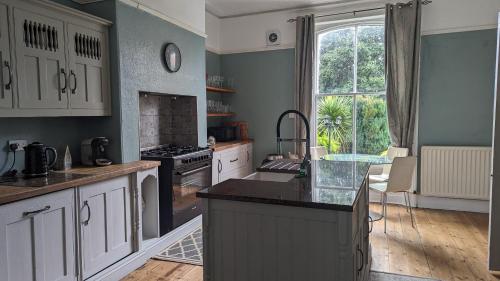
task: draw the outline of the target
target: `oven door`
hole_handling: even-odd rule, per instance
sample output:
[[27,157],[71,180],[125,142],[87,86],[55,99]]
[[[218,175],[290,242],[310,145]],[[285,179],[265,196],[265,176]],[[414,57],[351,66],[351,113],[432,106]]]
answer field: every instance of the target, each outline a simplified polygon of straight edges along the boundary
[[173,202],[173,227],[174,229],[201,214],[202,210],[201,205],[201,199],[196,197],[196,192],[211,186],[212,167],[210,162],[206,162],[202,164],[194,166],[188,169],[182,170],[173,170],[173,188],[172,192]]

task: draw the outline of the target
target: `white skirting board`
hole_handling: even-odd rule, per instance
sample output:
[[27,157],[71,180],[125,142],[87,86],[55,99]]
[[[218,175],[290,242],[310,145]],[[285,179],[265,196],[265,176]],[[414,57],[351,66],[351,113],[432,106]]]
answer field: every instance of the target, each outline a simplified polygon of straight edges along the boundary
[[120,280],[133,271],[145,264],[147,260],[156,255],[170,245],[176,242],[195,230],[202,224],[202,217],[200,214],[199,216],[160,238],[155,239],[155,241],[150,243],[148,242],[144,248],[138,252],[133,253],[125,258],[114,264],[104,270],[89,278],[85,281],[93,281],[104,280],[108,281]]
[[[481,200],[458,199],[452,198],[447,198],[426,196],[418,194],[411,194],[411,202],[413,207],[421,208],[436,209],[459,211],[473,212],[482,213],[489,213],[489,201]],[[405,204],[403,195],[396,193],[392,194],[388,193],[388,203],[404,205]],[[370,191],[370,202],[377,203],[375,202],[380,202],[380,193],[376,192]]]

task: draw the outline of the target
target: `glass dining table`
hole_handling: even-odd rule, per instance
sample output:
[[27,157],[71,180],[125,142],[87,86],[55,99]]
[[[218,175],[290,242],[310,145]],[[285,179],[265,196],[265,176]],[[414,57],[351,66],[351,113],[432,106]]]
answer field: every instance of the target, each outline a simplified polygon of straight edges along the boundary
[[391,164],[392,160],[386,156],[377,155],[365,154],[328,154],[322,157],[324,160],[337,161],[351,161],[364,162],[368,162],[372,165]]
[[[372,165],[377,165],[392,164],[392,159],[386,156],[366,154],[327,154],[321,158],[325,160],[336,161],[351,161],[364,162],[368,162]],[[381,220],[384,216],[384,214],[370,210],[369,215],[370,220],[375,221]]]

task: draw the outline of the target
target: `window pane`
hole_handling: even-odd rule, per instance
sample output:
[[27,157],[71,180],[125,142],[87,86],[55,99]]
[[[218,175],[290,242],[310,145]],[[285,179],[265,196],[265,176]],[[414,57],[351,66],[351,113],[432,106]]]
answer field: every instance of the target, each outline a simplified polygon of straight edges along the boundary
[[356,95],[356,102],[357,112],[356,119],[356,144],[357,142],[356,152],[360,154],[370,154],[379,155],[385,152],[390,144],[390,140],[388,128],[386,105],[386,99],[385,95]]
[[353,96],[328,96],[326,97],[318,97],[317,104],[317,145],[326,147],[329,153],[352,153],[352,124],[353,102]]
[[355,28],[353,27],[336,30],[320,35],[318,40],[319,44],[319,89],[319,93],[351,93],[353,89],[354,72],[353,68],[354,64],[354,40]]
[[358,28],[357,39],[357,51],[358,55],[357,70],[357,92],[378,92],[385,91],[384,57],[384,26],[361,26]]

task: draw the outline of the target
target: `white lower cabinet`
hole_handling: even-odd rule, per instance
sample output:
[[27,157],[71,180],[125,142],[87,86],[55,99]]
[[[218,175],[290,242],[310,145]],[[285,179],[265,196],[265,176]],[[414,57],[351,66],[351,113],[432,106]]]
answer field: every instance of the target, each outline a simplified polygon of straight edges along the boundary
[[[158,221],[158,190],[157,169],[155,168],[87,185],[71,188],[0,206],[0,281],[81,281],[93,276],[93,280],[104,280],[95,273],[105,274],[107,268],[125,258],[134,252],[144,250],[134,246],[134,237],[140,242],[153,240],[159,238]],[[139,219],[138,212],[142,212],[143,218]],[[134,199],[133,195],[138,196],[141,200]],[[140,193],[135,186],[141,186]],[[143,226],[138,228],[139,222]]]
[[81,241],[81,258],[82,276],[84,280],[133,252],[132,236],[131,209],[131,181],[129,176],[125,176],[89,185],[78,187],[79,199],[79,207],[80,213],[79,217]]
[[212,168],[212,185],[222,182],[231,178],[242,178],[252,173],[253,169],[253,165],[252,142],[235,147],[219,151],[213,153]]
[[70,189],[0,206],[0,279],[8,281],[27,281],[31,280],[44,281],[62,281],[77,280],[75,265],[76,256],[75,254],[74,189]]

